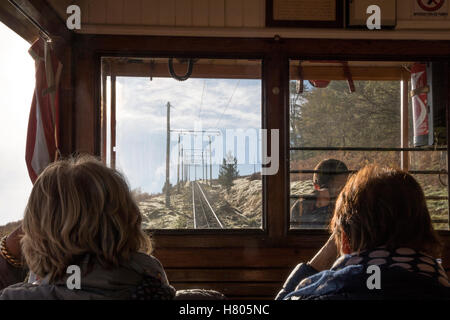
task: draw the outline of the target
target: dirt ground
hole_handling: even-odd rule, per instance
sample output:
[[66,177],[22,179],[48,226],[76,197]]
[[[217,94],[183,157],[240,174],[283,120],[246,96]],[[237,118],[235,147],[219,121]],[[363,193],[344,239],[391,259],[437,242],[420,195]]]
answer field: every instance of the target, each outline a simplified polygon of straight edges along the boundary
[[[260,228],[262,219],[262,185],[260,179],[253,179],[247,177],[236,179],[230,191],[228,192],[213,180],[212,186],[207,182],[199,182],[217,216],[226,229]],[[153,229],[184,229],[193,228],[192,191],[190,182],[179,187],[175,186],[171,189],[170,202],[170,206],[166,208],[164,195],[151,196],[146,199],[141,199],[139,206],[144,217],[144,228]]]

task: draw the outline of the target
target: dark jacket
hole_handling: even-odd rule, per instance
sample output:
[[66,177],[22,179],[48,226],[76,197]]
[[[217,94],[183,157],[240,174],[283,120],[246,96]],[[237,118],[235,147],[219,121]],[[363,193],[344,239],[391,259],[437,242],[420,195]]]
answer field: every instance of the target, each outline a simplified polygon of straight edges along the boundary
[[7,300],[80,300],[103,299],[113,300],[118,299],[157,299],[170,300],[174,298],[176,291],[169,283],[161,263],[155,257],[140,253],[134,253],[129,262],[122,264],[118,268],[105,269],[96,264],[91,267],[88,258],[84,260],[81,266],[81,289],[69,289],[67,286],[67,277],[54,283],[48,284],[43,283],[35,284],[20,282],[6,288],[0,292],[0,300]]
[[379,265],[380,271],[380,288],[369,289],[368,283],[373,272],[368,272],[368,267],[373,264],[367,262],[372,260],[367,252],[368,259],[353,264],[351,259],[355,257],[359,258],[357,254],[346,255],[337,260],[331,269],[319,272],[307,264],[301,263],[293,270],[276,298],[278,300],[354,300],[409,299],[441,299],[450,300],[450,287],[446,273],[439,264],[434,265],[435,272],[422,272],[415,266],[424,264],[419,255],[417,257],[418,264],[408,269],[401,267],[393,260],[386,259],[386,263]]
[[51,284],[33,284],[25,282],[26,270],[14,268],[7,263],[0,254],[0,290],[0,300],[120,300],[207,300],[224,299],[223,295],[215,291],[198,289],[194,290],[184,290],[176,291],[169,283],[162,265],[155,257],[141,253],[135,253],[128,262],[122,264],[117,268],[105,269],[94,263],[91,267],[87,257],[81,265],[81,288],[72,290],[67,287],[66,278]]
[[310,195],[303,195],[302,198],[295,201],[291,208],[291,227],[299,227],[311,229],[322,229],[327,227],[331,218],[334,207],[333,205],[329,205],[322,207],[316,207],[317,197],[317,191],[314,191],[314,193]]

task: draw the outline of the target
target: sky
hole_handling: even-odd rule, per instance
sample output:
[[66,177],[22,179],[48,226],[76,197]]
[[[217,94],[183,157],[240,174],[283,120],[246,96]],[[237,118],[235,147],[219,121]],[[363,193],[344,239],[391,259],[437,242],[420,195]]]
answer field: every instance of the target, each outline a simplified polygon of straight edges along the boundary
[[[212,137],[212,146],[213,178],[217,178],[220,164],[229,151],[238,159],[238,169],[241,175],[247,175],[260,170],[261,159],[257,155],[260,150],[258,136],[261,125],[261,80],[227,79],[190,79],[180,82],[170,78],[139,78],[123,77],[117,79],[117,140],[116,155],[117,166],[127,177],[132,189],[141,188],[142,192],[153,193],[161,193],[165,180],[166,169],[165,160],[166,155],[167,102],[171,102],[170,121],[171,129],[200,130],[219,130],[222,135]],[[199,135],[195,137],[187,135],[181,137],[181,144],[186,153],[192,153],[192,149],[197,149],[197,178],[202,177],[201,160],[201,150],[204,150],[205,161],[209,146],[208,137]],[[175,184],[177,180],[178,146],[178,132],[171,135],[170,183]],[[194,166],[190,167],[191,181],[195,176]],[[234,133],[242,140],[234,139]]]
[[0,225],[22,219],[25,207],[32,187],[25,163],[25,147],[28,119],[34,88],[35,79],[34,72],[34,61],[28,53],[30,44],[0,22],[0,40],[2,44],[0,52],[0,108],[1,112],[0,125]]

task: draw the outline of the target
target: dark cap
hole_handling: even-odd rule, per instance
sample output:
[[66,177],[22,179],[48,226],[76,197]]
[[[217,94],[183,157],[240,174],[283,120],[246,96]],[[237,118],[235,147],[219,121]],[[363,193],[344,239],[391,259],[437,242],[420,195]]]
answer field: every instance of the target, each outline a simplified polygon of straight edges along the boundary
[[348,169],[346,165],[342,161],[334,159],[327,159],[322,161],[313,169],[320,172],[314,173],[313,180],[314,184],[317,184],[321,188],[329,188],[330,181],[338,174],[348,174]]

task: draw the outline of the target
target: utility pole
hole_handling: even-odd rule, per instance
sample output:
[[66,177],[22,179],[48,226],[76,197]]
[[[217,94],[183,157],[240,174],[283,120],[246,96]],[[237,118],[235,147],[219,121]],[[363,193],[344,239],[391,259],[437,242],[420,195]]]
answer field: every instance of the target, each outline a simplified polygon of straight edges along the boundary
[[188,163],[187,165],[186,163],[186,171],[187,181],[190,181],[190,170],[191,170],[189,162]]
[[166,207],[170,207],[170,192],[169,188],[170,182],[170,173],[169,169],[170,155],[170,108],[171,106],[169,101],[167,104],[167,128],[166,149],[166,172],[165,193],[165,203]]
[[[194,181],[198,180],[197,179],[197,174],[196,176],[197,171],[196,164],[194,156],[194,146],[192,143],[191,148],[191,160],[194,166]],[[194,138],[195,140],[195,136],[194,134]]]
[[207,183],[208,179],[208,160],[207,153],[208,153],[206,150],[205,159],[205,166],[204,170],[205,174],[205,181],[203,182]]
[[202,170],[203,182],[205,179],[205,173],[204,158],[204,152],[202,149]]
[[[211,136],[220,136],[222,131],[216,130],[198,130],[174,129],[169,132],[174,132],[180,135],[189,135],[194,137],[199,134],[206,135],[209,137],[209,142],[210,146],[209,150],[210,156],[210,184],[212,184],[212,157]],[[191,161],[187,161],[183,164],[185,165],[184,169],[185,175],[181,175],[187,177],[186,181],[190,181],[191,170],[193,164],[194,176],[194,181],[198,180],[197,179],[197,164],[194,160],[194,151],[198,151],[198,149],[194,150],[194,146],[192,145],[190,150],[191,154]],[[208,174],[207,173],[208,169],[207,168],[207,152],[202,145],[202,151],[206,151],[206,155],[202,153],[202,175],[204,180],[207,179]],[[187,155],[189,150],[182,149],[182,162],[184,160]]]
[[210,187],[212,184],[212,158],[211,143],[211,135],[208,136],[209,140],[209,144],[210,160]]
[[185,175],[184,158],[184,151],[182,146],[181,148],[181,178],[182,184],[185,180]]
[[180,152],[181,154],[180,145],[180,133],[178,136],[178,154],[177,171],[177,191],[179,194],[180,190]]

